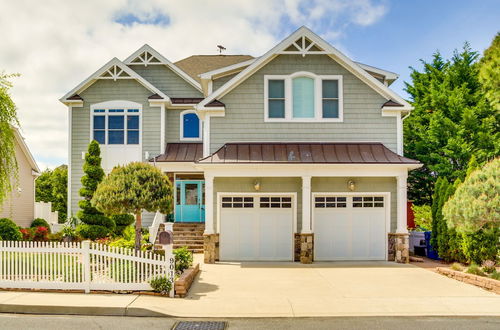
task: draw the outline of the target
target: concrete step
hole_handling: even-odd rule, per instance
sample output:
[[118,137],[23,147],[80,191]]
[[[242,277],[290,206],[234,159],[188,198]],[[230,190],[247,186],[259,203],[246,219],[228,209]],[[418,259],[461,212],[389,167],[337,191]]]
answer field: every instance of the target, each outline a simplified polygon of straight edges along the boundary
[[175,240],[174,238],[174,245],[180,245],[178,244],[185,245],[203,245],[203,240]]
[[199,231],[191,230],[193,231],[188,230],[178,231],[174,230],[173,235],[176,236],[198,236],[203,237],[203,231]]

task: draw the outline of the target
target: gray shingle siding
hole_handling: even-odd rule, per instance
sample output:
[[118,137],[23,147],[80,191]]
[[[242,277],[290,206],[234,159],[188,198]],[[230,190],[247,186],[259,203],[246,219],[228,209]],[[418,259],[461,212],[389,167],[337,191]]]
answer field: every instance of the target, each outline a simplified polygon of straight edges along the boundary
[[[226,142],[233,141],[376,141],[384,143],[391,150],[396,151],[397,146],[396,117],[381,117],[381,106],[386,100],[367,85],[326,55],[312,55],[304,57],[293,55],[280,55],[258,71],[226,95],[220,99],[226,106],[226,112],[225,117],[211,117],[211,152],[215,151]],[[343,75],[344,121],[339,123],[264,123],[264,75],[285,75],[300,71],[306,71],[324,75]]]
[[[148,99],[152,92],[145,88],[135,80],[99,80],[92,85],[80,94],[84,101],[83,107],[76,107],[72,109],[71,163],[71,211],[74,215],[78,211],[79,191],[81,184],[80,180],[83,175],[82,165],[83,167],[82,152],[86,152],[90,138],[90,106],[97,103],[115,100],[123,100],[136,102],[142,104],[142,150],[141,154],[143,158],[147,150],[151,156],[160,154],[160,107],[150,107]],[[146,224],[149,219],[145,219]]]
[[170,97],[203,97],[202,93],[174,72],[164,65],[150,65],[146,67],[142,65],[129,65],[133,70],[150,82],[150,83]]

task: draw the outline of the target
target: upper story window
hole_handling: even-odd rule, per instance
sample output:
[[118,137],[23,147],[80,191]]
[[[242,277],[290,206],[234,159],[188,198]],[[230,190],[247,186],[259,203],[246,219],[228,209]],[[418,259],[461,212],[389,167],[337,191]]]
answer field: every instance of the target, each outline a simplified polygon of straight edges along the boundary
[[140,144],[140,117],[141,113],[140,105],[130,102],[111,101],[93,105],[91,113],[92,119],[92,138],[102,145],[136,145]]
[[199,119],[195,111],[191,110],[188,110],[181,112],[180,117],[180,140],[201,140],[201,124]]
[[303,122],[316,121],[339,122],[343,120],[342,89],[342,76],[334,75],[327,76],[321,75],[321,76],[306,72],[300,72],[287,76],[265,76],[265,121],[273,122],[294,121]]

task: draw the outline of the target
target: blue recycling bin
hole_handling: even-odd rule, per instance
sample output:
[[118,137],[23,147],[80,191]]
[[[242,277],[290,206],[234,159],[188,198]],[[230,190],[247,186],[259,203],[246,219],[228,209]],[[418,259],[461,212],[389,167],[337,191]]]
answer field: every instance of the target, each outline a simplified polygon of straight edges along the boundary
[[432,232],[430,231],[424,232],[426,245],[427,253],[427,257],[436,260],[440,260],[437,251],[434,250],[430,242],[431,242],[431,238]]

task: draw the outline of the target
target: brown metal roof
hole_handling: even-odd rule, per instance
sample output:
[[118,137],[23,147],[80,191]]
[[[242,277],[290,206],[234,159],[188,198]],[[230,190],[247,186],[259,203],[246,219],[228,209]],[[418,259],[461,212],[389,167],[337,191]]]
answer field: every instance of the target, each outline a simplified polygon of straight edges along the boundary
[[360,142],[360,143],[327,143],[228,143],[211,155],[198,161],[198,163],[226,164],[241,163],[310,163],[343,164],[359,163],[364,164],[419,164],[418,161],[400,156],[387,148],[381,143]]
[[249,60],[254,58],[249,55],[193,55],[174,63],[177,66],[185,72],[190,76],[197,81],[200,81],[199,75],[203,73],[218,69]]
[[399,103],[392,100],[389,100],[383,104],[383,107],[402,107],[403,105]]
[[159,162],[193,162],[203,157],[203,143],[168,143],[164,154],[162,154],[154,158],[154,161]]
[[[172,104],[196,104],[202,101],[205,98],[171,98]],[[225,106],[224,103],[221,102],[217,100],[215,100],[206,105],[208,106],[206,107],[212,107]]]

